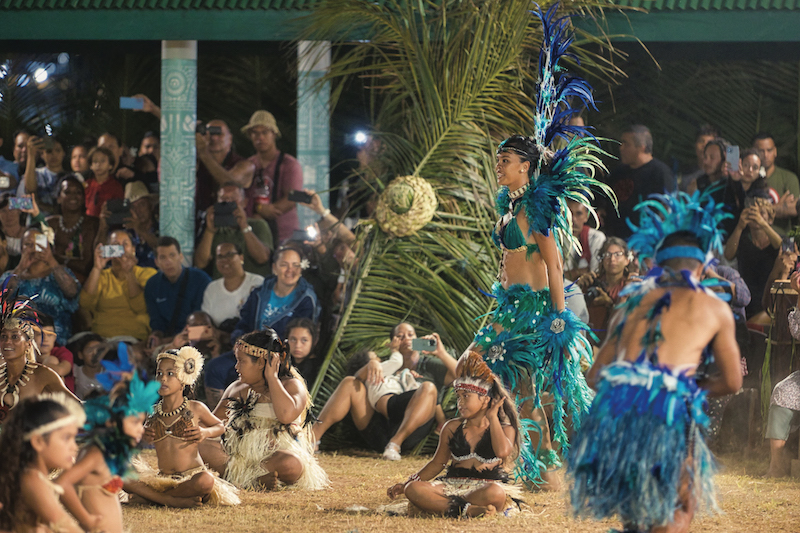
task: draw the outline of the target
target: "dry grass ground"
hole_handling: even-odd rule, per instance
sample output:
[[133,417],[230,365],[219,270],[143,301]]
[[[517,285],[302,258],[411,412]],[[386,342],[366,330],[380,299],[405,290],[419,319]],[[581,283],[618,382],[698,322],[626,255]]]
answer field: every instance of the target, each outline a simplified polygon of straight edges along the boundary
[[[450,519],[393,517],[372,513],[347,511],[348,506],[359,505],[372,509],[389,502],[385,490],[392,484],[405,479],[425,463],[426,458],[408,458],[396,463],[385,462],[374,454],[321,454],[320,461],[333,482],[329,490],[311,493],[290,492],[264,493],[244,492],[241,506],[230,508],[208,507],[190,510],[180,510],[131,505],[124,507],[125,523],[131,533],[204,532],[285,532],[311,533],[334,532],[368,532],[419,533],[423,531],[468,532],[514,532],[603,533],[618,525],[611,521],[603,523],[573,520],[567,516],[566,492],[526,494],[532,511],[509,518],[494,518],[460,521]],[[762,477],[767,467],[766,460],[746,461],[737,456],[721,457],[721,473],[717,479],[720,501],[724,514],[711,518],[700,518],[693,523],[692,531],[706,533],[739,532],[800,532],[800,480],[769,480]],[[147,452],[148,459],[153,459],[152,452]]]

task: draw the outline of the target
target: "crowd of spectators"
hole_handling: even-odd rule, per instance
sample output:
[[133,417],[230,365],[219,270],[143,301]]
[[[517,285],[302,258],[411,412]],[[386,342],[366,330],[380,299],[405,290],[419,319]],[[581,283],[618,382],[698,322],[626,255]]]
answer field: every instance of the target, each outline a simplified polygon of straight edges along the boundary
[[[355,238],[341,211],[335,217],[315,192],[307,189],[304,205],[319,217],[310,228],[299,228],[297,203],[288,197],[304,187],[299,161],[279,149],[280,130],[271,112],[259,110],[239,129],[250,137],[256,155],[245,159],[235,151],[229,124],[217,118],[201,125],[196,135],[196,248],[190,264],[173,236],[159,234],[159,136],[148,131],[135,151],[109,131],[84,144],[69,147],[55,136],[40,137],[21,131],[13,137],[13,161],[0,157],[0,282],[12,275],[22,295],[39,295],[33,303],[43,316],[41,362],[55,369],[81,398],[102,386],[95,379],[104,358],[113,356],[117,342],[127,342],[146,357],[165,349],[193,345],[207,356],[204,396],[211,405],[236,377],[233,343],[242,335],[268,326],[289,342],[293,361],[310,386],[315,382],[341,310],[350,296]],[[797,221],[800,184],[795,174],[776,165],[776,141],[768,134],[758,134],[745,146],[734,147],[709,125],[698,129],[695,159],[679,174],[654,157],[652,135],[645,125],[634,125],[620,133],[619,163],[604,179],[618,196],[618,210],[599,202],[594,214],[576,202],[569,202],[574,233],[582,250],[565,249],[564,270],[569,306],[586,320],[602,342],[614,306],[620,303],[625,285],[648,270],[629,250],[626,241],[638,219],[633,206],[649,195],[679,189],[690,193],[707,190],[730,211],[724,252],[706,274],[725,281],[739,327],[769,323],[770,287],[796,270],[798,250],[791,233]],[[422,357],[406,341],[417,336],[412,325],[399,324],[390,338],[398,366],[381,367],[370,349],[352,358],[348,376],[338,387],[314,428],[318,438],[349,413],[369,444],[393,458],[418,442],[418,433],[427,433],[455,361],[440,345]],[[386,402],[369,391],[383,376],[407,370],[415,374]],[[369,165],[379,148],[374,140],[363,149],[362,165]],[[142,95],[145,111],[160,116],[160,110]],[[370,212],[375,200],[367,197],[360,209],[362,214]],[[426,376],[425,364],[437,364],[435,375]]]

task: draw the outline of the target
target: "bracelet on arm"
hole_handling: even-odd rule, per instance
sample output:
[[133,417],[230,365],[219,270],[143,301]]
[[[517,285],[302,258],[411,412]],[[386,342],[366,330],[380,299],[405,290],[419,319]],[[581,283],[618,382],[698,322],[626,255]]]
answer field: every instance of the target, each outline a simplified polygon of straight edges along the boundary
[[331,210],[327,208],[320,214],[320,220],[331,214]]
[[422,480],[421,479],[418,473],[415,473],[410,476],[409,477],[405,484],[406,485],[407,485],[412,482],[418,481]]
[[244,234],[252,232],[253,230],[252,226],[248,225],[248,226],[242,229],[241,230],[242,234]]

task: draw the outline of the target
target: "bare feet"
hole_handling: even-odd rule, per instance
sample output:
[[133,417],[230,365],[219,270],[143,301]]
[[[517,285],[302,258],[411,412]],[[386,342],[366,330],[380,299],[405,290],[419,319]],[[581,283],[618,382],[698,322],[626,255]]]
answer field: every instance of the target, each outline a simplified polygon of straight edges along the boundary
[[496,509],[494,505],[483,506],[473,505],[469,505],[465,511],[465,513],[468,518],[485,517],[492,516],[496,514]]
[[277,478],[276,473],[272,472],[262,476],[257,480],[261,487],[260,488],[261,490],[270,491],[275,489]]
[[170,507],[181,508],[189,508],[198,507],[202,506],[202,497],[186,497],[164,496],[163,504]]

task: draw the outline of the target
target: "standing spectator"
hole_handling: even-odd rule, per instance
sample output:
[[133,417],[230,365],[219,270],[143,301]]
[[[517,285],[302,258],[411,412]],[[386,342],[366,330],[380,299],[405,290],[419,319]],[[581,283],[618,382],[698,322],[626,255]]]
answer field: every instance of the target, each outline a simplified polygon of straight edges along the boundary
[[[27,142],[27,152],[28,156],[25,169],[24,179],[17,188],[17,195],[34,194],[37,202],[41,210],[48,214],[56,212],[56,200],[59,193],[59,180],[65,172],[63,165],[65,153],[62,143],[55,137],[47,137],[43,139],[32,135]],[[45,166],[37,168],[36,163],[40,155],[44,158]]]
[[794,209],[796,201],[800,196],[800,183],[796,174],[775,164],[778,153],[774,139],[771,134],[762,132],[753,137],[753,147],[757,150],[766,173],[767,184],[776,191],[781,199],[775,207],[775,226],[784,234],[792,228],[795,214]]
[[[228,226],[221,227],[217,225],[213,206],[208,208],[206,216],[206,225],[202,237],[196,247],[194,261],[196,267],[205,269],[211,262],[213,252],[219,244],[226,242],[236,244],[238,248],[244,251],[244,271],[267,277],[270,273],[269,259],[274,244],[269,226],[262,218],[248,218],[245,211],[246,201],[242,187],[232,181],[222,186],[218,192],[218,202],[229,202],[237,204],[233,214],[236,226],[232,227]],[[217,280],[221,275],[214,264],[212,271],[212,277]]]
[[204,134],[196,133],[196,144],[198,160],[196,186],[196,209],[203,212],[215,202],[218,188],[232,180],[228,172],[245,159],[236,153],[232,146],[233,137],[227,124],[221,120],[212,120],[207,123]]
[[73,174],[83,183],[85,182],[89,174],[90,169],[88,157],[89,150],[84,144],[78,144],[73,147],[70,153],[70,168]]
[[10,175],[13,179],[12,188],[16,191],[16,186],[21,182],[25,172],[27,163],[27,144],[30,134],[24,131],[18,130],[13,134],[13,162],[6,160],[0,170]]
[[155,267],[155,249],[157,245],[159,233],[158,222],[156,218],[156,207],[147,187],[141,181],[134,181],[125,186],[124,198],[129,202],[131,217],[125,221],[124,226],[128,233],[135,248],[138,266]]
[[24,223],[27,214],[18,209],[11,209],[9,205],[9,199],[13,195],[10,193],[3,193],[0,197],[0,229],[5,236],[6,240],[6,247],[9,260],[6,269],[14,269],[19,263],[22,251],[22,237],[26,230]]
[[[203,299],[202,310],[210,316],[218,328],[230,332],[238,321],[242,306],[244,305],[253,289],[262,286],[265,278],[260,275],[244,271],[244,257],[241,247],[233,243],[220,243],[216,248],[216,269],[222,277],[211,282],[206,289]],[[230,324],[233,319],[234,323]]]
[[[14,161],[5,159],[1,154],[0,157],[0,177],[9,177],[9,182],[7,187],[3,187],[2,191],[15,191],[18,183],[19,175],[19,167]],[[0,147],[3,143],[3,139],[0,136]]]
[[301,190],[303,186],[302,167],[295,158],[282,152],[277,148],[276,141],[281,135],[273,115],[264,109],[254,113],[241,131],[249,136],[257,153],[245,161],[238,163],[230,172],[231,177],[246,189],[247,207],[247,215],[258,214],[269,222],[272,233],[277,243],[281,243],[290,238],[293,231],[300,226],[295,203],[288,200],[289,193],[294,190]]
[[33,227],[26,230],[22,238],[22,255],[19,265],[12,271],[5,272],[0,278],[0,285],[11,275],[16,275],[18,283],[19,295],[30,297],[37,295],[36,308],[52,317],[57,335],[57,342],[63,345],[70,338],[72,329],[72,315],[78,308],[78,294],[81,286],[72,272],[66,267],[58,263],[52,252],[52,244],[47,239],[44,244],[37,242],[37,238],[45,235],[40,229]]
[[595,272],[599,268],[601,260],[601,249],[606,240],[605,234],[589,225],[589,211],[583,204],[570,200],[566,200],[572,215],[572,232],[581,244],[581,253],[571,248],[565,249],[564,277],[569,280],[574,281],[587,272]]
[[[92,265],[92,252],[99,225],[98,218],[85,215],[85,199],[83,185],[74,175],[69,174],[60,181],[57,201],[61,214],[48,217],[46,222],[54,231],[55,236],[53,250],[54,255],[59,262],[70,268],[81,283],[85,282]],[[33,215],[37,215],[35,209]]]
[[100,216],[103,205],[110,199],[124,198],[124,190],[121,184],[114,176],[113,169],[116,163],[115,155],[110,149],[98,146],[90,150],[88,157],[92,175],[85,183],[85,192],[86,214],[96,217]]
[[703,124],[698,130],[695,140],[695,152],[696,160],[692,166],[679,177],[679,188],[683,191],[688,191],[690,186],[694,184],[695,180],[704,174],[703,165],[705,147],[710,141],[719,136],[718,130],[709,124]]
[[[91,315],[91,330],[105,338],[120,336],[130,336],[140,340],[146,339],[150,332],[150,319],[147,313],[144,291],[147,281],[157,273],[155,269],[136,265],[135,249],[129,235],[123,230],[116,230],[109,235],[107,244],[121,246],[125,252],[122,257],[109,258],[104,256],[102,243],[94,247],[94,266],[80,294],[80,308]],[[110,262],[112,268],[106,268]]]
[[189,314],[201,308],[203,295],[207,286],[211,281],[208,275],[199,269],[183,267],[184,257],[180,250],[180,243],[172,237],[164,236],[159,238],[156,250],[156,263],[160,271],[148,280],[145,287],[145,299],[152,332],[147,343],[150,347],[165,343],[180,331]]
[[252,292],[241,311],[240,320],[231,336],[233,340],[246,333],[267,328],[273,328],[281,339],[285,339],[287,325],[293,318],[310,318],[314,323],[318,321],[320,310],[316,294],[311,286],[302,276],[304,260],[299,251],[293,247],[283,246],[276,251],[273,272],[274,276],[266,279],[262,287]]
[[119,181],[123,185],[135,178],[135,172],[129,167],[125,166],[124,161],[126,155],[125,149],[120,141],[118,136],[110,132],[106,132],[99,137],[97,141],[97,147],[104,147],[111,151],[114,157],[111,172]]
[[736,226],[725,245],[724,254],[726,260],[730,261],[736,258],[738,262],[738,270],[749,289],[752,296],[750,303],[746,308],[746,316],[750,319],[763,310],[762,298],[770,275],[769,265],[776,264],[779,255],[781,244],[781,237],[771,226],[775,210],[773,205],[766,198],[754,198],[754,203],[743,210]]
[[665,192],[671,183],[672,175],[669,167],[652,156],[653,143],[652,136],[647,127],[642,125],[633,125],[621,134],[620,157],[620,164],[607,178],[617,197],[619,216],[611,209],[607,209],[604,228],[607,235],[627,239],[632,233],[626,222],[628,218],[638,225],[638,217],[633,210],[635,205],[652,194]]
[[160,159],[160,142],[159,135],[152,131],[147,131],[144,135],[141,141],[137,156],[148,155],[153,155],[158,163]]
[[704,149],[704,157],[702,167],[703,173],[688,190],[691,195],[696,189],[702,192],[714,187],[711,197],[715,202],[725,205],[732,214],[734,218],[729,218],[722,222],[722,226],[727,236],[732,232],[741,211],[737,198],[737,191],[739,187],[730,177],[729,166],[726,160],[726,150],[729,145],[724,139],[716,138],[707,143]]

